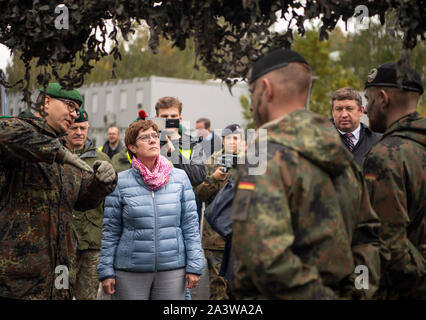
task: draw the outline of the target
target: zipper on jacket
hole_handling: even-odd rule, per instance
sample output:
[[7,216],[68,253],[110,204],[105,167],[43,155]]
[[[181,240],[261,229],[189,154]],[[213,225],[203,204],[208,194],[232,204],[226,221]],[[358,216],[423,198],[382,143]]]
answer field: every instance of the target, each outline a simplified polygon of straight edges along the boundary
[[155,201],[154,191],[152,191],[152,195],[154,211],[154,234],[155,252],[155,272],[157,272],[157,256],[158,252],[157,239],[157,213]]

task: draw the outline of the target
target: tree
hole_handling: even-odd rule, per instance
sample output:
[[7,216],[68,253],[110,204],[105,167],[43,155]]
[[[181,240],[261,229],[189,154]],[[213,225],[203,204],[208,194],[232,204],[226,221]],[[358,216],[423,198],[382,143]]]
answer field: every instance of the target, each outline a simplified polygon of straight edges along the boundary
[[[367,4],[371,16],[380,15],[381,22],[385,22],[385,11],[395,9],[398,29],[404,34],[403,42],[406,49],[415,48],[418,39],[426,39],[425,8],[422,0],[387,0],[383,1],[339,0],[315,0],[297,1],[267,0],[263,1],[253,0],[232,1],[220,0],[185,0],[163,1],[129,0],[125,1],[111,0],[98,1],[92,0],[64,0],[60,8],[65,10],[60,16],[54,11],[58,8],[55,0],[20,1],[16,0],[0,0],[0,41],[15,52],[20,52],[26,68],[23,91],[27,90],[30,82],[30,63],[33,58],[38,58],[37,64],[46,67],[37,77],[38,84],[47,85],[53,74],[66,88],[79,87],[83,82],[85,77],[93,68],[92,63],[110,54],[116,60],[120,59],[120,43],[119,32],[125,41],[134,31],[131,24],[145,21],[150,29],[149,44],[154,53],[158,50],[161,36],[171,41],[173,45],[182,50],[186,48],[188,39],[193,39],[196,55],[210,73],[230,84],[234,83],[233,78],[245,78],[249,70],[249,63],[267,51],[279,47],[289,47],[293,39],[293,30],[301,35],[305,34],[304,21],[316,18],[321,19],[320,38],[327,38],[329,32],[334,29],[339,19],[346,21],[353,15],[356,7],[361,4]],[[280,17],[289,21],[290,29],[283,34],[272,31],[272,27]],[[60,65],[70,63],[70,71],[64,74],[59,73]],[[105,42],[108,37],[114,41],[111,51],[106,51]],[[113,27],[110,32],[106,26],[106,21],[110,21]],[[77,59],[83,63],[77,67]],[[62,26],[69,25],[68,29]]]
[[306,58],[312,69],[313,77],[310,102],[310,109],[326,116],[330,116],[330,102],[332,92],[340,88],[349,86],[360,90],[360,82],[352,71],[344,68],[329,56],[331,53],[330,46],[333,40],[325,41],[319,41],[319,30],[310,30],[306,32],[304,37],[296,36],[292,48]]
[[[332,58],[331,56],[334,38],[333,37],[326,41],[319,41],[319,30],[314,29],[306,31],[304,37],[299,36],[295,36],[294,41],[292,45],[292,49],[300,53],[305,58],[312,68],[313,78],[310,100],[309,109],[326,116],[331,116],[331,94],[336,90],[343,87],[352,87],[362,91],[362,80],[358,77],[349,69],[343,67]],[[242,109],[243,118],[248,122],[248,128],[254,127],[253,117],[250,111],[249,101],[246,97],[242,96],[240,102]]]
[[252,112],[250,111],[250,107],[251,103],[247,97],[243,95],[241,95],[240,98],[240,103],[243,110],[242,111],[243,119],[247,122],[244,124],[244,128],[247,129],[253,129],[255,128],[255,124]]
[[[199,80],[205,80],[210,78],[204,67],[199,67],[197,71],[194,67],[196,63],[194,52],[194,47],[190,40],[187,46],[183,51],[172,47],[171,42],[165,39],[160,39],[160,43],[158,47],[158,53],[154,54],[149,50],[148,41],[148,33],[146,29],[139,29],[133,41],[124,42],[120,45],[121,59],[113,69],[114,61],[113,57],[109,56],[105,57],[93,64],[93,68],[91,72],[85,76],[84,83],[89,84],[95,82],[102,82],[117,79],[128,79],[136,77],[148,77],[152,75],[172,77]],[[7,66],[6,73],[10,82],[13,83],[21,79],[25,74],[25,66],[19,54],[14,54],[12,63]],[[41,67],[37,67],[37,60],[33,59],[30,64],[31,66],[31,82],[29,88],[33,89],[37,88],[36,74]],[[69,68],[69,64],[59,67],[59,75],[65,72]],[[77,65],[81,65],[81,61],[77,59]],[[13,90],[18,91],[17,86]],[[57,80],[55,76],[52,80]]]
[[[339,36],[339,30],[334,30],[331,37],[330,48],[339,52],[340,59],[339,64],[344,70],[351,70],[356,77],[361,80],[360,89],[363,89],[364,82],[371,69],[388,62],[396,62],[400,59],[403,49],[399,36],[394,30],[392,26],[387,24],[383,26],[377,23],[371,23],[368,29],[362,30],[358,33],[351,33],[344,37]],[[410,66],[418,72],[423,82],[426,80],[426,46],[425,42],[419,42],[417,46],[410,51]],[[422,95],[418,105],[418,111],[424,116],[426,116],[426,95]],[[388,13],[389,18],[388,21],[392,21],[392,13]]]

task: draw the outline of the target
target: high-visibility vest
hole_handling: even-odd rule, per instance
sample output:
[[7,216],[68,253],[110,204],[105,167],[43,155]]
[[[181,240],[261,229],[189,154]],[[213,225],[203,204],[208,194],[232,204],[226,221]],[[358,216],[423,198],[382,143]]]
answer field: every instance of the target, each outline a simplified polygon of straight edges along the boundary
[[192,149],[183,149],[179,148],[179,151],[182,155],[183,156],[189,160],[191,159]]

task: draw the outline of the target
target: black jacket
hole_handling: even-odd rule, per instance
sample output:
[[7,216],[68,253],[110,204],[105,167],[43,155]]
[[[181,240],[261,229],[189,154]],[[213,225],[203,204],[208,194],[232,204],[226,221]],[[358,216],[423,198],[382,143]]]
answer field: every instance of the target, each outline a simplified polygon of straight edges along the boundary
[[[165,156],[168,160],[172,161],[174,167],[184,170],[188,176],[193,187],[197,186],[203,182],[206,176],[205,162],[205,158],[202,146],[199,140],[193,140],[190,136],[185,134],[181,134],[181,139],[172,140],[175,150],[172,154],[167,154],[167,146],[164,146],[166,142],[166,139],[161,139],[161,155]],[[189,148],[191,151],[190,159],[185,158],[185,153],[178,150],[181,149],[185,150]]]
[[[371,131],[367,125],[360,123],[361,128],[360,129],[360,134],[359,139],[352,151],[351,151],[355,159],[355,162],[362,168],[362,163],[364,156],[371,148],[381,138],[382,134]],[[340,137],[345,147],[349,150],[347,145],[345,139],[342,134],[339,133]]]
[[214,134],[211,140],[207,140],[203,139],[201,142],[205,155],[206,159],[207,159],[215,152],[222,149],[222,139],[218,136]]
[[110,146],[108,141],[106,141],[101,150],[99,151],[101,151],[108,155],[110,159],[114,156],[114,155],[119,153],[123,147],[123,145],[121,141],[119,141],[119,143],[116,149],[112,150]]

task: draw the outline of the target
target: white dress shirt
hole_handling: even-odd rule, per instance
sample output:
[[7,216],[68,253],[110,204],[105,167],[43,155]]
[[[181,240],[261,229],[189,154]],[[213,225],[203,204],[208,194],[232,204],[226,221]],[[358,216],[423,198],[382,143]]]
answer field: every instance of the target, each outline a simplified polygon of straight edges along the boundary
[[[353,134],[353,138],[352,136],[351,139],[354,144],[355,147],[357,143],[358,143],[360,135],[360,126],[361,128],[360,124],[357,129],[356,129],[352,132],[351,133]],[[337,130],[343,135],[344,135],[348,133],[349,132],[344,132],[338,129]]]

